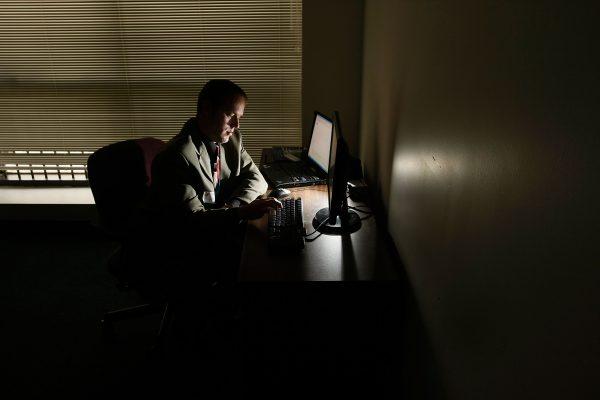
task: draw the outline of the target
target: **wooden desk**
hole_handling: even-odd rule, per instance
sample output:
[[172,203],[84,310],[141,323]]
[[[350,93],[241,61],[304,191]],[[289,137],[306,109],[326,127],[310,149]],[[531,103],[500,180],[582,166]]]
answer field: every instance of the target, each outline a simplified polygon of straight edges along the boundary
[[[304,249],[298,253],[273,254],[268,251],[267,240],[267,229],[268,217],[266,214],[263,218],[248,222],[240,266],[240,282],[293,282],[316,281],[382,281],[398,279],[398,275],[382,234],[378,230],[373,216],[363,220],[361,229],[354,233],[338,236],[324,234],[312,242],[306,242]],[[301,197],[303,201],[305,227],[308,233],[314,231],[312,224],[313,217],[318,210],[327,206],[327,185],[314,186],[290,189],[293,197]],[[349,199],[349,205],[360,206]],[[363,218],[366,214],[358,213]]]
[[[313,242],[308,242],[300,253],[270,254],[267,245],[267,215],[261,219],[248,222],[240,269],[240,326],[241,346],[244,350],[244,373],[240,379],[249,393],[281,397],[281,393],[289,393],[290,388],[309,397],[315,393],[331,393],[338,397],[363,390],[377,398],[382,397],[377,391],[397,393],[399,389],[395,378],[402,376],[398,366],[402,356],[398,338],[402,337],[402,283],[383,234],[378,232],[374,217],[363,220],[361,229],[354,233],[341,236],[322,235]],[[313,232],[312,220],[316,212],[327,205],[327,186],[314,186],[292,189],[293,196],[303,198],[305,226],[308,232]]]

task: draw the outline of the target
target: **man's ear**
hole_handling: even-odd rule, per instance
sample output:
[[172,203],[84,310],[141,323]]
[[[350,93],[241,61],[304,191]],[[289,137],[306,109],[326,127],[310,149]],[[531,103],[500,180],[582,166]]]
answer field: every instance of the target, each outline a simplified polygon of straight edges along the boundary
[[199,115],[197,116],[200,117],[204,117],[212,115],[214,110],[214,106],[210,101],[206,100],[204,100],[201,104],[200,110],[201,110]]

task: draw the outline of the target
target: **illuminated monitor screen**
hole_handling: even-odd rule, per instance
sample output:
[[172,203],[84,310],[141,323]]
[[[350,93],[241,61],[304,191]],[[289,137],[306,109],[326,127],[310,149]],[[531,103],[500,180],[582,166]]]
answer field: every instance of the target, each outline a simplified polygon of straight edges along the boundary
[[308,154],[308,158],[311,160],[321,168],[323,172],[328,172],[331,141],[332,133],[333,123],[330,119],[319,113],[315,113],[312,134]]

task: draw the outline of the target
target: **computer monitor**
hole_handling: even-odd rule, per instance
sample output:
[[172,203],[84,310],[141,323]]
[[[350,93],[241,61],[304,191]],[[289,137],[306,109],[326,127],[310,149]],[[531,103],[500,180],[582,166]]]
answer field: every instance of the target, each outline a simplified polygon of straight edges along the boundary
[[333,125],[333,121],[326,116],[316,111],[315,112],[313,126],[309,149],[308,150],[308,158],[326,173],[328,172],[328,165],[331,142],[331,134]]
[[352,233],[361,228],[361,220],[357,213],[348,209],[347,198],[348,169],[349,161],[349,152],[348,147],[342,135],[339,113],[334,111],[333,129],[331,135],[331,141],[329,154],[327,187],[328,185],[328,207],[322,209],[317,212],[312,222],[315,229],[323,233],[334,234]]

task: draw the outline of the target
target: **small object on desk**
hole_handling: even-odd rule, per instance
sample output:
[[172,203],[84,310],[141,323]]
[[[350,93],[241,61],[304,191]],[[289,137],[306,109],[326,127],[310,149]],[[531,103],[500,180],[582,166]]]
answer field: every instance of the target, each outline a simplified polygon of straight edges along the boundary
[[355,201],[367,202],[369,197],[368,188],[364,181],[360,180],[349,180],[348,183],[348,190],[350,198]]
[[275,188],[270,192],[268,196],[271,197],[278,198],[276,199],[281,199],[290,195],[291,193],[291,191],[287,189],[283,188]]
[[305,232],[303,214],[303,206],[301,198],[289,198],[282,201],[283,208],[271,210],[268,219],[268,241],[269,249],[273,251],[279,250],[284,251],[294,250],[297,251],[304,248],[304,238]]

